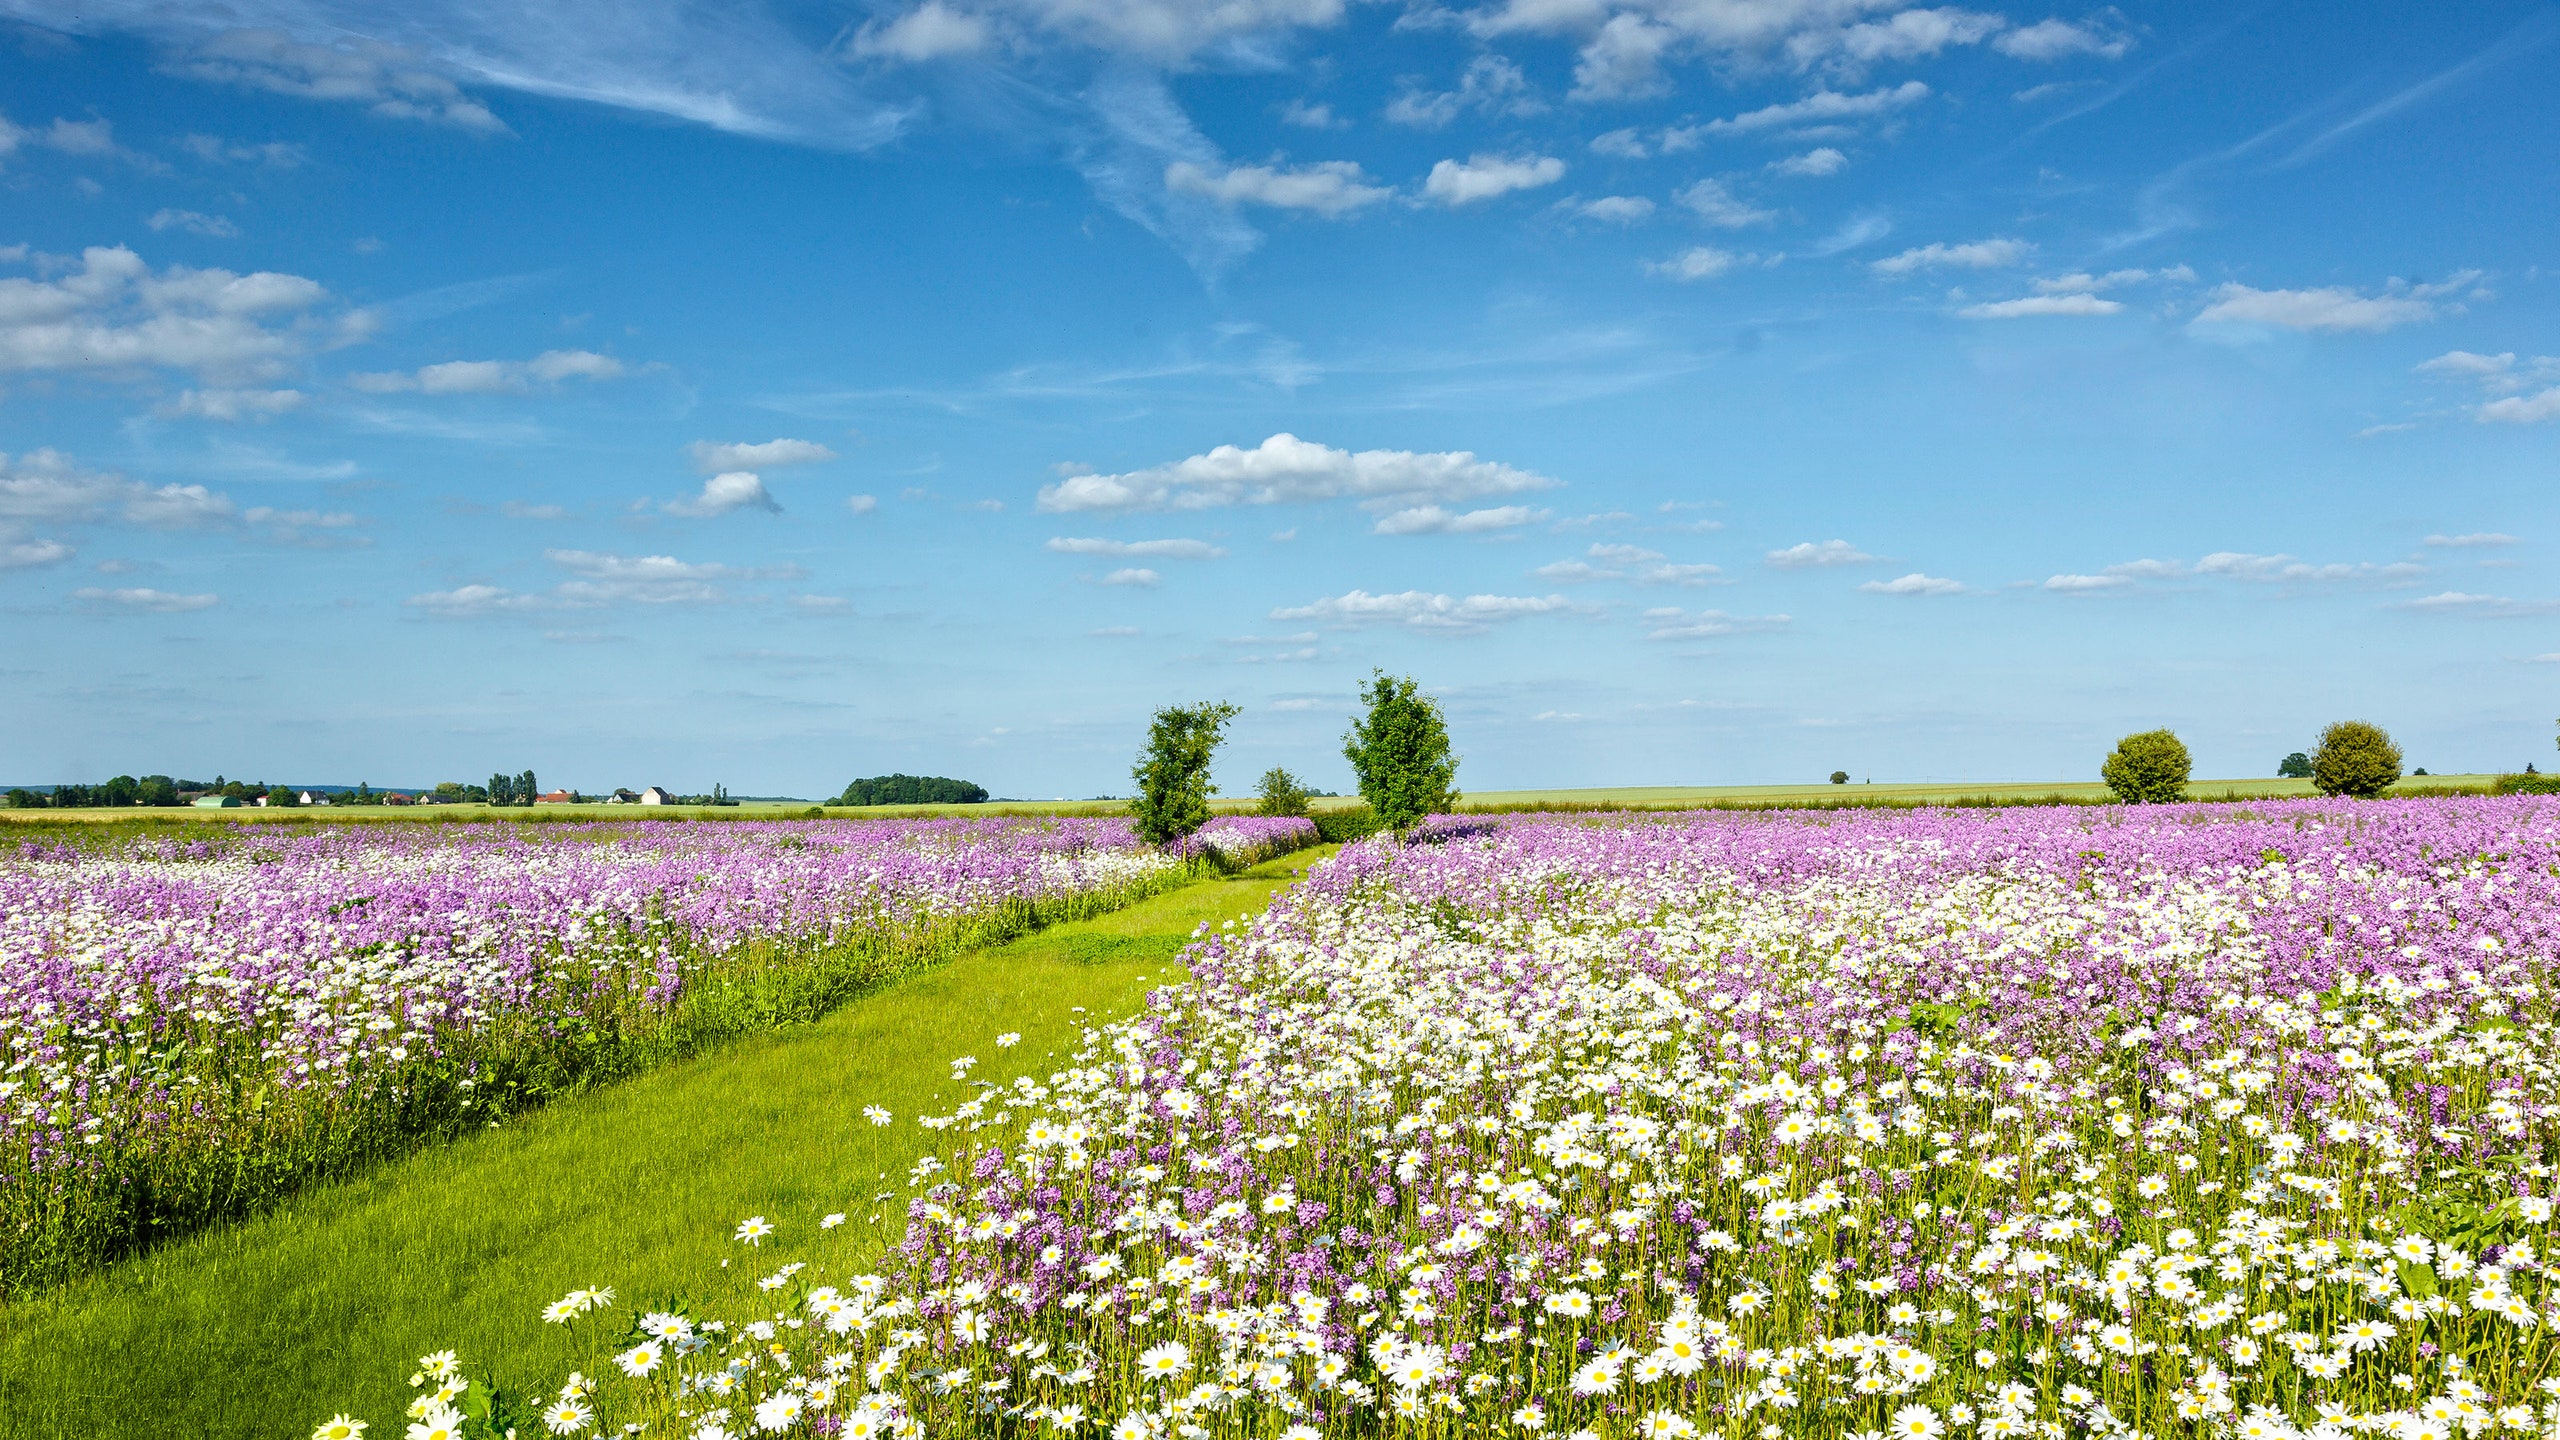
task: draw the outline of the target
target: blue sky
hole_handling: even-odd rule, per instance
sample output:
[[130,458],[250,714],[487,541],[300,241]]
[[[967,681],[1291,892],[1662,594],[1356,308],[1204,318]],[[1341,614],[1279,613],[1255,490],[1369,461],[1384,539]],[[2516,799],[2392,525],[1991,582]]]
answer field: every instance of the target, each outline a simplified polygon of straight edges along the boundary
[[2116,734],[2170,724],[2209,776],[2264,774],[2333,718],[2376,719],[2436,771],[2548,763],[2559,680],[2560,10],[2547,6],[1897,6],[1868,0],[960,0],[725,11],[647,0],[526,7],[245,0],[226,6],[0,4],[0,760],[0,781],[94,780],[122,770],[408,784],[534,767],[547,782],[817,795],[885,770],[958,774],[1023,797],[1119,792],[1149,709],[1201,697],[1243,705],[1219,778],[1235,790],[1276,762],[1337,788],[1352,687],[1374,667],[1414,674],[1446,702],[1472,787],[2088,777]]

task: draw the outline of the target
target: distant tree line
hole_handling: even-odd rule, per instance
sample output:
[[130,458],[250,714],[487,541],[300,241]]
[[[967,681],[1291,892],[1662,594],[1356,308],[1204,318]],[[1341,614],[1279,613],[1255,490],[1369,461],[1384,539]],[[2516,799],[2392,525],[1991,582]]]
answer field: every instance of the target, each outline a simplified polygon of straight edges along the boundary
[[936,804],[978,804],[989,800],[989,791],[981,785],[948,777],[914,776],[898,773],[851,781],[833,804],[844,806],[870,806]]
[[87,808],[141,806],[178,806],[206,796],[223,796],[249,804],[265,798],[270,804],[288,806],[298,803],[298,793],[286,787],[270,786],[265,782],[242,782],[218,776],[210,781],[155,775],[139,777],[120,775],[96,785],[64,784],[43,792],[16,787],[5,793],[14,808]]

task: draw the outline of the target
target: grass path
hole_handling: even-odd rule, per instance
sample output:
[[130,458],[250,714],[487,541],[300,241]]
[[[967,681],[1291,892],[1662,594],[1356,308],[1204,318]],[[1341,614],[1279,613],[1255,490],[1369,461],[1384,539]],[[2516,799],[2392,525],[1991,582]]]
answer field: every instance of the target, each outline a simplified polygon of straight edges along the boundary
[[[728,1234],[748,1214],[769,1216],[797,1253],[829,1211],[852,1217],[827,1239],[830,1252],[879,1246],[902,1228],[906,1169],[938,1139],[911,1122],[961,1098],[947,1063],[958,1054],[979,1057],[971,1081],[1047,1073],[1089,1019],[1127,1014],[1159,978],[1179,978],[1175,955],[1196,926],[1248,915],[1323,851],[1299,851],[1236,878],[1205,880],[1100,918],[1065,924],[923,973],[800,1030],[772,1035],[552,1106],[493,1131],[306,1195],[263,1217],[194,1238],[0,1312],[0,1437],[174,1436],[296,1440],[340,1408],[373,1421],[380,1440],[393,1440],[415,1357],[447,1347],[502,1383],[540,1385],[592,1360],[584,1338],[538,1320],[540,1307],[577,1286],[613,1285],[629,1303],[725,1285],[721,1262],[747,1254]],[[875,1128],[860,1112],[877,1103],[898,1122]],[[1021,1033],[1017,1047],[996,1048],[1003,1032]]]

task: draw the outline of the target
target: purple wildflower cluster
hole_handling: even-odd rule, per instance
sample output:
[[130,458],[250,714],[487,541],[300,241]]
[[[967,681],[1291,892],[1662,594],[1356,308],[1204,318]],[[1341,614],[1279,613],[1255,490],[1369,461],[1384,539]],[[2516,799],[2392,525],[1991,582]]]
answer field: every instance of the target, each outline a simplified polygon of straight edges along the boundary
[[[1140,847],[1124,819],[329,827],[295,833],[249,828],[194,842],[142,841],[100,851],[28,844],[0,864],[0,1260],[0,1281],[106,1250],[176,1202],[215,1213],[244,1196],[245,1173],[316,1167],[371,1143],[504,1114],[530,1091],[593,1079],[571,1057],[639,1055],[696,988],[756,988],[799,1000],[881,976],[970,932],[1103,908],[1173,881],[1180,860]],[[1219,821],[1220,842],[1247,856],[1304,842],[1307,822]]]
[[602,1383],[576,1376],[544,1418],[556,1434],[627,1426],[709,1440],[747,1435],[1520,1436],[2203,1436],[2280,1440],[2560,1433],[2560,1255],[2545,1253],[2560,1149],[2560,805],[2523,799],[1441,823],[1436,844],[1352,846],[1247,928],[1201,935],[1191,974],[1130,1021],[1092,1029],[1069,1066],[924,1119],[959,1142],[915,1167],[907,1233],[890,1253],[791,1264],[695,1314],[648,1314]]

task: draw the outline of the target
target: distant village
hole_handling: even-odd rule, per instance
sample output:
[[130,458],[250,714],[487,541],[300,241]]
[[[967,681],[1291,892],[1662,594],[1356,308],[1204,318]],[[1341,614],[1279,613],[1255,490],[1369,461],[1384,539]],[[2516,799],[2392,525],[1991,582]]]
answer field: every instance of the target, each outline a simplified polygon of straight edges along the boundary
[[62,809],[111,807],[278,808],[397,807],[453,805],[519,806],[597,804],[648,806],[725,806],[737,804],[719,784],[707,795],[681,795],[653,785],[637,790],[621,788],[599,795],[563,788],[542,790],[529,770],[515,776],[493,775],[487,785],[448,782],[417,790],[377,790],[369,785],[296,787],[216,778],[208,783],[159,775],[141,777],[121,776],[99,784],[12,788],[4,793],[5,804],[16,809]]

